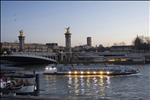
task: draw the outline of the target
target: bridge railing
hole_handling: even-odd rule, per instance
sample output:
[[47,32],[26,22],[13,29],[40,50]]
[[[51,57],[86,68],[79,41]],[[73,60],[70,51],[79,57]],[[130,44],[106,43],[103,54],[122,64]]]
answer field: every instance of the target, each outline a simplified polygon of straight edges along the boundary
[[14,52],[16,53],[12,53],[11,55],[24,56],[36,57],[44,59],[56,61],[55,56],[56,58],[56,55],[48,53],[45,53],[41,52],[43,53],[39,52],[41,53],[37,52]]

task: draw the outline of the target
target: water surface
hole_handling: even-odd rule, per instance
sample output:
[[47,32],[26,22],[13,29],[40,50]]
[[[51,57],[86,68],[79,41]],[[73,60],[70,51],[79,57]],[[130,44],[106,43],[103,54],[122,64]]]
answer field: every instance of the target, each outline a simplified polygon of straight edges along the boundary
[[[131,65],[128,67],[138,68],[140,71],[140,73],[134,75],[118,76],[95,76],[91,75],[87,76],[77,75],[70,76],[68,75],[64,76],[50,75],[44,75],[42,74],[46,66],[47,65],[35,65],[33,66],[28,66],[22,67],[26,70],[36,70],[39,74],[40,72],[40,96],[59,96],[63,98],[77,97],[82,98],[82,97],[91,98],[92,100],[96,99],[95,100],[102,98],[110,100],[118,100],[122,99],[129,100],[150,100],[150,65]],[[65,67],[67,66],[62,66]]]

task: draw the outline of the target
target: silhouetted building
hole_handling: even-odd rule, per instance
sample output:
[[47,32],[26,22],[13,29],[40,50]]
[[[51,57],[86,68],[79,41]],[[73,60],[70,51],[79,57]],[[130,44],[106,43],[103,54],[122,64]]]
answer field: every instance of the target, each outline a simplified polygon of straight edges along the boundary
[[46,43],[47,47],[53,49],[58,49],[58,44],[56,43]]
[[92,42],[91,37],[87,37],[87,44],[88,46],[92,46]]
[[132,52],[133,50],[133,46],[131,45],[125,45],[123,46],[114,46],[110,47],[110,51],[113,52]]

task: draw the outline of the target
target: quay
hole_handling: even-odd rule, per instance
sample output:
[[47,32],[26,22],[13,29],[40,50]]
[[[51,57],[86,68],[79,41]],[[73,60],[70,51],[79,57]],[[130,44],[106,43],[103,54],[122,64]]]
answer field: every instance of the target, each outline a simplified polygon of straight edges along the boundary
[[10,100],[11,97],[11,100],[61,100],[61,97],[53,96],[49,97],[41,96],[43,97],[39,96],[23,96],[19,95],[15,96],[9,96],[5,95],[7,96],[1,96],[1,100]]
[[[83,95],[79,96],[67,96],[63,95],[65,96],[1,96],[1,100],[10,100],[11,97],[11,100],[92,100],[93,98],[93,96],[81,96]],[[103,98],[99,97],[98,100],[109,100],[109,98],[107,99],[108,98]]]
[[1,96],[1,100],[10,100],[11,97],[11,100],[61,100],[61,97],[53,96],[49,97],[41,96],[24,96],[19,95],[15,96]]

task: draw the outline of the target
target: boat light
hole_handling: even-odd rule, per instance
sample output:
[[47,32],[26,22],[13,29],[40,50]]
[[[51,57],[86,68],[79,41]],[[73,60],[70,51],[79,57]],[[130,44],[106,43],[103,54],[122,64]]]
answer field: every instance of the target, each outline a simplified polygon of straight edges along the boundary
[[74,71],[74,74],[77,74],[77,71]]
[[100,71],[100,74],[103,74],[103,71]]
[[55,66],[53,69],[54,70],[56,70]]
[[127,61],[127,59],[123,58],[122,57],[121,61]]
[[109,59],[108,61],[113,62],[117,61],[114,59]]
[[93,73],[94,74],[96,74],[95,70]]
[[87,70],[87,74],[90,74],[89,70],[88,72]]
[[34,90],[37,90],[37,87],[35,85]]
[[82,74],[83,74],[83,71],[79,72]]
[[108,71],[105,73],[110,74],[110,72]]
[[49,70],[53,70],[54,69],[50,67]]
[[70,74],[71,74],[71,71],[67,72]]
[[50,68],[47,67],[44,69],[48,70]]

